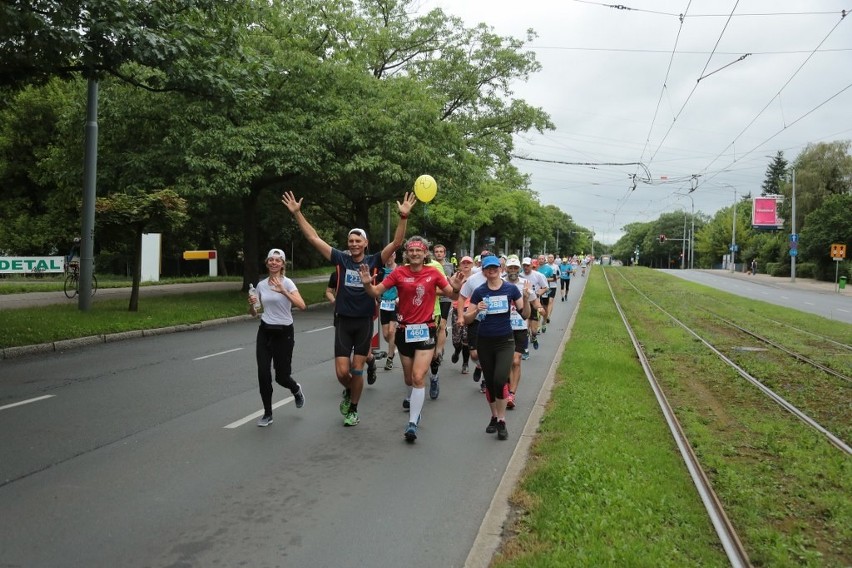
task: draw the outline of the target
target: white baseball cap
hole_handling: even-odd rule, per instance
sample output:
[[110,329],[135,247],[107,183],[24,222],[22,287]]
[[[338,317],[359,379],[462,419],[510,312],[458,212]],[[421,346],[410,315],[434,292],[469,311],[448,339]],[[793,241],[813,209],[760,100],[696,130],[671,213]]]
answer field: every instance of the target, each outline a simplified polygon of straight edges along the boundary
[[520,268],[521,264],[517,257],[513,258],[509,258],[506,263],[507,268],[512,266]]
[[279,256],[283,262],[287,259],[283,250],[276,248],[272,248],[274,249],[270,249],[266,257],[266,260],[274,256]]
[[531,263],[531,258],[529,257],[524,257],[522,261],[522,264],[525,265],[530,265]]

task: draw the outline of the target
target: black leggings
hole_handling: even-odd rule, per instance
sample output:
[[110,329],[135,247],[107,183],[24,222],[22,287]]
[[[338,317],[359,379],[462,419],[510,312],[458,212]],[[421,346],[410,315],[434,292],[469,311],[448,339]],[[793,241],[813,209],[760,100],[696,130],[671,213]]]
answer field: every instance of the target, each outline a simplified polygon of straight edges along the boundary
[[508,383],[514,355],[515,347],[513,333],[506,336],[492,337],[479,336],[477,346],[479,361],[491,400],[504,399],[504,387]]
[[291,375],[292,355],[294,347],[294,325],[278,326],[270,326],[262,322],[257,332],[256,351],[259,389],[264,409],[264,413],[269,416],[272,412],[272,395],[273,391],[271,365],[275,370],[275,382],[288,389],[293,395],[299,391],[299,387]]

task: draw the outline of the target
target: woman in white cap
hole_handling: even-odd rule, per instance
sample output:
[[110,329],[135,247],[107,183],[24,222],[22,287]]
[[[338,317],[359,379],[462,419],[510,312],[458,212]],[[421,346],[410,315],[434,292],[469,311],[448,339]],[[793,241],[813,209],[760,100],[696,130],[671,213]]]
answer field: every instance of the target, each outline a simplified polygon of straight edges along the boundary
[[269,276],[258,283],[255,294],[249,294],[249,313],[256,317],[258,313],[257,305],[262,306],[261,322],[257,333],[256,354],[259,388],[265,414],[257,422],[258,426],[265,427],[272,423],[272,395],[273,391],[271,365],[275,368],[275,382],[290,390],[295,400],[295,406],[300,409],[304,404],[305,398],[300,384],[293,379],[291,374],[294,333],[292,306],[306,311],[306,304],[293,281],[285,276],[285,253],[280,249],[273,248],[267,253],[266,264]]

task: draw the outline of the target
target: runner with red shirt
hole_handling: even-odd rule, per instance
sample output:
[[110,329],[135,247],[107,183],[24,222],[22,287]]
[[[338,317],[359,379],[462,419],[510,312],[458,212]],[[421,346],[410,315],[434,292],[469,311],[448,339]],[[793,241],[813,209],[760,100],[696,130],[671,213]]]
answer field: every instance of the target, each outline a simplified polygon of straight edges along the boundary
[[408,423],[403,436],[409,443],[417,440],[417,428],[425,399],[425,377],[430,368],[436,345],[436,326],[434,311],[437,294],[457,298],[461,282],[460,277],[453,277],[450,281],[436,268],[423,264],[428,252],[428,242],[420,236],[413,236],[407,242],[405,248],[408,264],[400,266],[386,276],[380,284],[373,286],[369,266],[361,265],[360,273],[364,289],[370,296],[377,298],[388,288],[396,286],[398,294],[397,317],[399,323],[396,333],[395,343],[402,365],[405,384],[412,389],[410,401]]

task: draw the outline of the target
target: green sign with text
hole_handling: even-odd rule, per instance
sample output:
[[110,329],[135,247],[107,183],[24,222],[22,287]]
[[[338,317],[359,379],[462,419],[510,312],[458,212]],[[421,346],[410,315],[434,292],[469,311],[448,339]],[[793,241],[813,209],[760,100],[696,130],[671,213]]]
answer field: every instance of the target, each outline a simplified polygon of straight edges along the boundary
[[54,256],[50,257],[0,257],[0,274],[58,273],[64,272],[65,268],[65,258],[61,256]]

